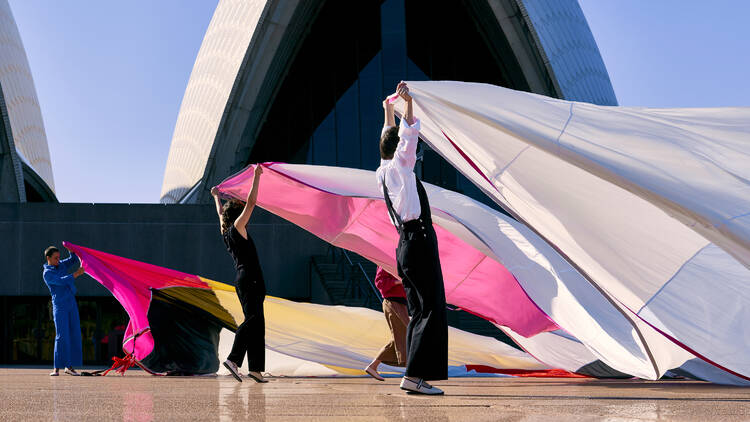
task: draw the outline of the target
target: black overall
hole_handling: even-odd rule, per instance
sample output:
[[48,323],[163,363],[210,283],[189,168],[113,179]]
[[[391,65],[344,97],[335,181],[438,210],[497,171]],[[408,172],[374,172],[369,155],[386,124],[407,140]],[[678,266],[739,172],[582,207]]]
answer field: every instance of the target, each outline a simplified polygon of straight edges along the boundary
[[385,182],[383,181],[384,198],[390,215],[397,223],[397,227],[400,237],[396,251],[398,275],[401,277],[407,298],[407,305],[411,319],[407,328],[407,347],[406,376],[421,378],[428,381],[448,379],[448,332],[445,294],[436,234],[432,225],[429,201],[422,183],[416,179],[421,211],[419,219],[404,222],[393,207]]
[[239,326],[236,331],[232,349],[228,359],[241,367],[246,353],[248,357],[248,367],[249,371],[261,372],[265,370],[265,325],[263,305],[266,293],[265,284],[258,257],[256,248],[249,234],[247,239],[243,238],[232,224],[223,236],[224,242],[235,263],[237,273],[235,281],[236,290],[243,310],[244,320]]

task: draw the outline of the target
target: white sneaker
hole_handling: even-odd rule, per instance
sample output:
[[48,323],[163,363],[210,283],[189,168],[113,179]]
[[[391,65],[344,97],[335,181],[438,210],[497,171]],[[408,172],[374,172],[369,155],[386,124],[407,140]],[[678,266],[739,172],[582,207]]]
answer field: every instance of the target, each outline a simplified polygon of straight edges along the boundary
[[248,377],[252,378],[254,380],[258,383],[266,383],[269,381],[268,380],[264,378],[262,374],[259,372],[253,371],[249,371],[248,373]]
[[232,376],[239,382],[243,382],[242,381],[237,365],[233,362],[229,360],[225,360],[223,364],[229,371]]
[[50,376],[59,376],[59,370],[57,369],[53,370],[49,375]]
[[68,375],[74,376],[78,376],[81,375],[72,368],[68,367],[67,367],[64,369],[64,373]]
[[425,381],[423,379],[419,378],[415,381],[406,377],[403,377],[400,386],[400,388],[409,392],[410,392],[428,395],[441,395],[445,393],[442,390],[436,387],[432,386]]

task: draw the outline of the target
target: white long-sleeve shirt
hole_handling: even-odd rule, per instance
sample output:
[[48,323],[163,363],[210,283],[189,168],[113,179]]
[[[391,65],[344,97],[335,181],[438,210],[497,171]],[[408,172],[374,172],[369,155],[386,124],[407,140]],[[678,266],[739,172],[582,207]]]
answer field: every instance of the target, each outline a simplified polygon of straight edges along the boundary
[[[421,211],[416,182],[416,177],[413,170],[416,162],[416,153],[418,142],[418,135],[420,128],[420,122],[417,118],[412,126],[408,124],[405,119],[401,119],[399,131],[399,141],[392,160],[382,160],[376,172],[378,185],[382,192],[382,183],[384,177],[394,209],[404,222],[419,218]],[[384,126],[383,133],[390,127]]]

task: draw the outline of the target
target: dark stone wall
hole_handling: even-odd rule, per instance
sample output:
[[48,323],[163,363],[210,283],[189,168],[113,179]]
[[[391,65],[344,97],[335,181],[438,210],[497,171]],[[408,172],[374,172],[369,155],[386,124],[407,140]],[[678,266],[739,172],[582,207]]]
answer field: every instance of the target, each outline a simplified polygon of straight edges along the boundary
[[[221,239],[218,222],[213,205],[151,204],[66,204],[44,203],[1,203],[0,208],[0,254],[3,270],[0,274],[0,296],[42,296],[50,295],[41,277],[44,249],[51,244],[61,248],[63,258],[68,252],[62,249],[63,240],[102,251],[232,284],[234,280],[234,267]],[[311,234],[257,207],[253,214],[248,230],[257,245],[268,289],[268,294],[287,298],[306,299],[311,298],[310,275],[310,255],[326,253],[327,244]],[[89,276],[77,279],[78,296],[109,296],[109,292]]]

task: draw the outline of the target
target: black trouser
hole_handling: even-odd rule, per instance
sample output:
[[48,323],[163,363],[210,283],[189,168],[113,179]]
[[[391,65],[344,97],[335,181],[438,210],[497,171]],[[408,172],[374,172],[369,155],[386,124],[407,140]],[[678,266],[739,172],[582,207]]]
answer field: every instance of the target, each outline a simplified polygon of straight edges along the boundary
[[411,319],[407,328],[407,352],[406,375],[431,380],[448,379],[448,335],[445,294],[436,236],[431,222],[414,225],[407,222],[401,233],[397,253],[398,273],[402,280],[406,294],[408,307]]
[[239,366],[243,364],[245,352],[248,356],[248,370],[260,372],[265,370],[265,325],[263,305],[265,294],[265,287],[263,281],[252,280],[241,270],[237,273],[236,289],[242,308],[244,316],[244,321],[237,329],[232,349],[228,359]]

